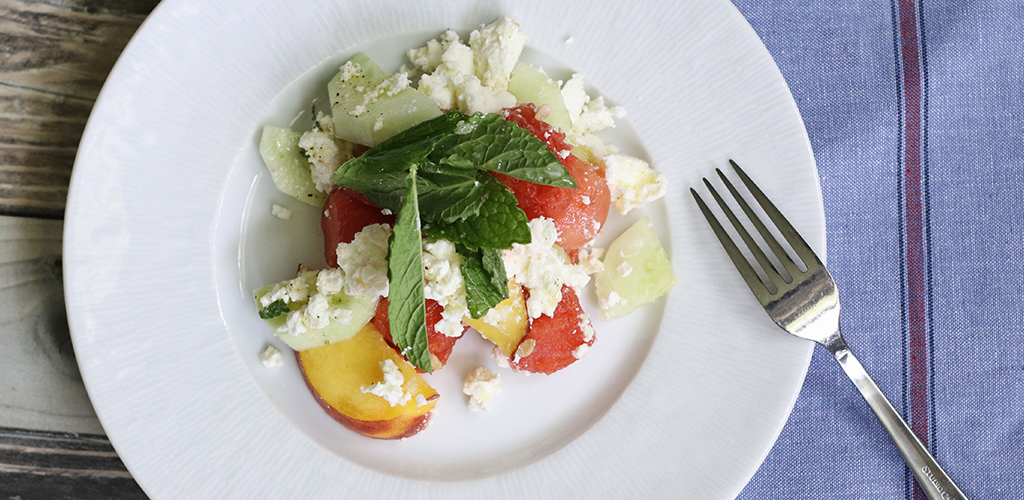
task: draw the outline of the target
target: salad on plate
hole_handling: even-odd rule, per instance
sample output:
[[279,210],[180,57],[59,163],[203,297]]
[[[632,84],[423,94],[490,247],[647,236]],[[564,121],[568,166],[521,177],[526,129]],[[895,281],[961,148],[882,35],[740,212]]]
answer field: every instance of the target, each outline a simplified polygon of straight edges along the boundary
[[[647,217],[641,218],[604,249],[593,246],[613,207],[622,215],[666,194],[665,177],[639,158],[623,154],[597,136],[625,112],[588,93],[578,73],[564,82],[551,79],[542,70],[519,61],[527,38],[507,15],[471,33],[466,41],[452,30],[407,53],[409,64],[390,75],[362,53],[349,58],[327,85],[331,113],[317,113],[311,131],[264,126],[259,151],[278,190],[320,209],[327,269],[311,269],[299,263],[296,277],[253,291],[259,315],[295,354],[308,389],[324,410],[344,426],[369,437],[389,439],[410,437],[427,427],[439,396],[423,375],[444,368],[459,338],[477,334],[494,344],[493,354],[498,366],[514,373],[555,373],[584,358],[597,335],[579,299],[592,281],[602,320],[620,318],[666,294],[677,281],[670,262]],[[501,375],[481,366],[469,372],[463,388],[470,410],[486,411],[500,388]],[[268,343],[261,356],[266,366],[280,365],[283,354]],[[284,220],[291,216],[289,209],[274,204],[271,212]]]

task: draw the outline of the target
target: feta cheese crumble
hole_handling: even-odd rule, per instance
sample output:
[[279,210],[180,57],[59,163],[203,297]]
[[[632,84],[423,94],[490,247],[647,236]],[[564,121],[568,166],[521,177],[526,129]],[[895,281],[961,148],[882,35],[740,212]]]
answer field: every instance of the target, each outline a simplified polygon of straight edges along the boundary
[[392,407],[405,405],[412,399],[412,395],[404,390],[403,385],[405,381],[404,376],[395,362],[390,359],[385,359],[379,363],[383,373],[383,380],[368,386],[360,388],[361,392],[375,395],[380,397],[389,403]]
[[385,224],[371,224],[355,235],[351,243],[339,243],[337,247],[337,258],[338,266],[345,274],[346,279],[344,291],[351,295],[378,296],[387,297],[389,289],[387,256],[388,252],[388,240],[392,232],[391,226]]
[[260,298],[260,304],[263,309],[278,300],[283,300],[287,303],[291,302],[294,303],[306,301],[309,297],[309,280],[306,279],[305,273],[300,270],[299,275],[291,280],[275,285],[271,291]]
[[579,250],[577,258],[580,266],[586,274],[590,275],[604,270],[605,268],[604,264],[601,259],[604,254],[605,250],[601,248],[588,249],[584,248]]
[[511,249],[503,251],[503,258],[508,278],[513,280],[530,291],[527,301],[527,311],[531,319],[539,317],[543,314],[551,316],[562,297],[561,286],[566,285],[579,289],[586,285],[590,278],[582,267],[569,262],[566,254],[555,244],[558,234],[552,219],[540,217],[528,222],[531,233],[531,243],[524,245],[514,243]]
[[471,33],[468,46],[462,43],[458,34],[451,30],[447,31],[438,39],[432,40],[423,48],[410,50],[407,55],[410,61],[423,73],[418,82],[418,89],[432,99],[443,109],[458,109],[468,114],[477,112],[492,113],[517,104],[517,99],[507,91],[509,78],[525,45],[526,37],[511,18],[505,16],[497,21]]
[[424,298],[436,300],[443,307],[442,318],[434,326],[436,331],[450,337],[459,337],[463,332],[462,319],[470,314],[468,308],[465,286],[461,270],[462,259],[457,252],[454,244],[447,240],[425,240],[422,257],[424,268]]
[[281,352],[275,347],[273,345],[267,344],[260,354],[260,360],[265,367],[271,368],[281,366],[284,360]]
[[296,278],[276,285],[270,292],[260,298],[260,304],[265,307],[278,300],[282,300],[286,303],[305,303],[298,308],[287,313],[285,323],[276,329],[279,333],[297,336],[312,330],[324,329],[332,320],[345,324],[350,323],[353,315],[352,311],[335,303],[334,296],[342,290],[345,279],[342,270],[334,268],[315,271],[302,269]]
[[[400,71],[385,78],[381,82],[371,89],[361,86],[357,86],[353,89],[361,95],[362,101],[347,113],[354,117],[359,117],[366,113],[368,108],[384,98],[393,97],[411,86],[408,72]],[[362,70],[358,65],[350,61],[341,67],[339,81],[345,82],[362,74]]]
[[607,295],[598,297],[599,307],[604,310],[608,309],[620,304],[624,303],[624,301],[620,295],[613,290],[607,293]]
[[271,212],[272,214],[280,219],[285,220],[289,220],[292,214],[291,210],[276,204],[273,204]]
[[611,198],[611,203],[620,213],[624,214],[649,202],[665,196],[667,190],[667,179],[663,173],[655,171],[644,161],[631,156],[620,154],[612,154],[603,159],[604,167]]
[[492,373],[484,367],[478,367],[467,376],[464,382],[463,389],[463,393],[470,396],[468,403],[470,410],[475,412],[484,411],[489,411],[494,396],[501,392],[500,375]]
[[352,158],[353,145],[334,136],[334,125],[332,117],[321,112],[317,116],[315,127],[311,130],[303,133],[300,137],[299,146],[305,153],[310,162],[311,173],[316,189],[321,192],[327,193],[331,191],[335,185],[330,177],[344,162]]

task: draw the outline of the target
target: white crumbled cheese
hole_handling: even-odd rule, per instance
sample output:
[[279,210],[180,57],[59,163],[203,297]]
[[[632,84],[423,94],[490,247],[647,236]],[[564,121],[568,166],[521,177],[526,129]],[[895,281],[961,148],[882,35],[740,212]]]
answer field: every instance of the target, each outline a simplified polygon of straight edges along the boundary
[[492,373],[484,367],[478,367],[467,376],[464,382],[463,389],[463,393],[470,396],[468,403],[470,410],[475,412],[484,411],[489,411],[494,396],[501,392],[500,375]]
[[664,174],[651,169],[645,161],[631,156],[620,154],[606,156],[603,161],[612,204],[620,213],[624,214],[649,202],[665,196],[667,190],[667,180]]
[[407,55],[412,63],[424,73],[418,83],[418,89],[431,98],[442,109],[458,109],[469,114],[477,112],[490,113],[516,105],[517,100],[507,89],[509,78],[525,45],[525,35],[520,32],[516,23],[506,16],[493,23],[471,33],[468,46],[462,43],[457,33],[449,29],[439,39],[430,41],[424,48],[410,50]]
[[388,240],[392,231],[390,226],[386,224],[371,224],[355,235],[352,243],[339,243],[337,247],[337,259],[338,265],[345,275],[345,292],[350,295],[379,296],[387,297],[389,288],[387,275],[388,269],[387,255],[388,251]]
[[621,296],[617,292],[613,291],[609,291],[607,295],[598,297],[599,307],[603,310],[609,309],[624,302]]
[[435,330],[448,336],[457,337],[463,333],[462,319],[469,315],[465,286],[461,271],[462,259],[458,254],[454,244],[447,240],[425,240],[422,254],[425,281],[424,292],[425,298],[437,301],[442,307],[442,318],[434,326]]
[[282,365],[284,361],[282,353],[275,347],[273,345],[267,344],[260,354],[260,359],[263,365],[269,368],[277,367]]
[[603,96],[600,96],[595,99],[591,99],[586,102],[580,114],[572,124],[572,130],[569,135],[575,137],[586,135],[606,129],[614,126],[614,119],[623,117],[625,113],[622,107],[616,106],[609,107],[605,105]]
[[342,269],[333,268],[318,271],[302,270],[296,278],[278,284],[268,293],[259,299],[263,308],[277,300],[284,300],[286,304],[299,304],[298,308],[288,312],[284,324],[278,327],[277,331],[282,334],[299,335],[308,331],[325,328],[332,320],[347,324],[351,322],[353,315],[352,311],[335,303],[334,296],[343,290],[346,280]]
[[591,322],[589,314],[581,311],[579,318],[579,327],[584,336],[584,342],[590,343],[594,339],[595,335],[595,331]]
[[473,52],[475,64],[475,72],[485,87],[497,92],[507,90],[510,76],[517,63],[526,43],[526,36],[519,29],[518,25],[508,16],[503,16],[495,22],[471,33],[469,39],[469,45]]
[[341,71],[340,81],[344,82],[349,80],[354,77],[359,75],[361,71],[360,65],[351,61],[347,61],[344,65],[339,68],[340,73]]
[[309,294],[309,285],[302,272],[300,275],[293,279],[288,281],[276,284],[272,290],[260,299],[261,307],[265,308],[278,300],[283,300],[287,303],[302,302],[308,300]]
[[384,125],[384,118],[383,114],[379,116],[375,122],[373,127],[373,131],[378,131],[382,129]]
[[331,317],[330,311],[331,305],[328,294],[317,293],[311,297],[305,309],[305,318],[303,318],[304,326],[309,329],[321,329],[325,327],[330,323]]
[[339,268],[332,268],[322,270],[317,273],[316,286],[319,293],[335,294],[343,290],[345,281],[345,276],[343,271]]
[[362,102],[349,111],[349,115],[359,117],[366,113],[369,107],[385,96],[391,97],[410,87],[410,81],[408,73],[404,72],[398,72],[386,78],[373,88],[368,90],[361,86],[354,89],[357,92],[361,93]]
[[492,355],[495,360],[498,367],[503,368],[510,368],[510,361],[508,357],[502,351],[500,347],[496,346],[492,349]]
[[299,304],[298,308],[288,312],[285,323],[277,328],[278,333],[296,335],[327,327],[332,320],[348,325],[353,319],[353,312],[337,303],[336,295],[342,292],[349,295],[375,298],[388,295],[388,280],[387,245],[391,230],[387,224],[372,224],[357,233],[351,243],[340,243],[337,250],[339,267],[315,271],[302,269],[296,278],[278,284],[260,299],[261,307],[266,307],[278,300],[284,300],[286,304]]
[[[566,132],[571,143],[579,145],[578,139],[614,126],[614,120],[625,115],[624,109],[618,106],[606,106],[603,97],[592,98],[586,93],[582,77],[578,73],[573,75],[562,87],[561,94],[569,115],[572,129]],[[595,139],[589,139],[592,143]]]
[[415,400],[417,406],[420,407],[424,406],[429,403],[428,402],[424,395],[421,393],[416,395]]
[[383,373],[383,380],[375,383],[367,387],[362,387],[361,392],[375,395],[380,397],[389,403],[392,407],[405,405],[412,399],[412,395],[404,390],[403,386],[404,382],[404,376],[399,368],[392,359],[385,359],[379,363]]
[[588,134],[584,135],[571,137],[571,141],[574,145],[586,148],[596,159],[600,160],[611,154],[618,153],[618,148],[613,145],[606,144],[601,138],[594,134]]
[[291,210],[276,204],[273,204],[272,207],[271,214],[283,220],[289,220],[292,214]]
[[570,118],[570,123],[575,122],[579,117],[583,110],[583,108],[590,98],[585,92],[583,80],[580,74],[576,73],[562,86],[561,93],[562,97]]
[[633,271],[633,267],[626,261],[622,261],[616,268],[617,274],[621,277],[626,277],[630,275]]
[[584,248],[579,250],[578,255],[578,264],[586,274],[590,275],[604,270],[605,268],[601,258],[606,250],[599,248],[588,249]]
[[578,326],[583,335],[583,343],[576,347],[571,353],[577,359],[581,359],[586,355],[589,350],[589,346],[593,341],[595,337],[595,331],[591,322],[590,317],[587,313],[581,311],[578,318],[579,320]]
[[313,129],[302,134],[298,144],[309,160],[312,178],[317,190],[326,193],[333,189],[334,184],[330,177],[344,162],[352,158],[353,145],[334,136],[333,121],[331,117],[319,111],[316,125]]
[[552,219],[540,217],[529,221],[532,242],[526,245],[514,244],[511,249],[503,251],[503,258],[508,278],[529,289],[530,293],[526,305],[530,318],[536,318],[544,314],[551,316],[562,297],[561,289],[564,284],[578,289],[586,285],[590,278],[582,267],[568,262],[567,255],[555,244],[558,234]]
[[461,42],[459,36],[454,30],[448,30],[437,39],[427,42],[427,45],[419,49],[412,49],[407,52],[407,56],[411,63],[419,70],[425,73],[432,73],[442,62],[442,56],[452,44],[457,44]]

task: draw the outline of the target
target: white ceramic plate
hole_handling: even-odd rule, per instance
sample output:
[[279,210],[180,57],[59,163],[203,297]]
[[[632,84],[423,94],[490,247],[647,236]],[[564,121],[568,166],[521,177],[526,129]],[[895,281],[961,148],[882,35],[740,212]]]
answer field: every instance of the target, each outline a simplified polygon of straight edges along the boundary
[[[81,143],[68,204],[64,251],[66,299],[76,353],[92,402],[114,446],[145,491],[153,498],[605,498],[646,497],[731,498],[741,490],[774,442],[795,400],[809,361],[811,345],[778,332],[754,301],[691,202],[687,189],[732,157],[742,164],[817,249],[824,251],[824,217],[815,166],[798,110],[769,54],[735,8],[725,0],[678,2],[551,2],[251,1],[199,2],[164,0],[129,44],[104,87]],[[503,14],[514,16],[530,40],[524,57],[564,79],[577,70],[593,88],[629,112],[610,138],[626,152],[645,157],[670,178],[667,198],[608,226],[612,236],[641,216],[650,214],[671,252],[680,283],[666,298],[627,319],[597,324],[598,342],[585,360],[550,377],[503,372],[503,390],[489,414],[469,413],[459,389],[462,377],[477,364],[492,366],[485,343],[471,336],[460,342],[448,366],[429,380],[443,395],[433,423],[425,432],[405,441],[383,442],[356,436],[331,420],[309,396],[291,359],[280,369],[265,369],[257,358],[264,343],[278,343],[255,315],[250,290],[293,275],[296,263],[323,265],[317,211],[275,191],[255,149],[262,124],[304,126],[311,106],[339,64],[360,49],[393,71],[406,51],[451,27],[464,33]],[[294,209],[288,223],[269,215],[274,202]],[[584,307],[596,313],[592,297],[584,297]]]

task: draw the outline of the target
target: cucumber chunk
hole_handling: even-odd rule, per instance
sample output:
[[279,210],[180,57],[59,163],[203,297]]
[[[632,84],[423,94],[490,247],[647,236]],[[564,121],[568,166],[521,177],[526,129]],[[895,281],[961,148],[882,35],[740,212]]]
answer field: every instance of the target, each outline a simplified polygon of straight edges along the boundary
[[298,144],[302,133],[285,128],[270,126],[264,126],[259,147],[259,151],[270,173],[275,186],[281,191],[315,207],[322,207],[327,195],[318,191],[312,178],[310,164]]
[[[374,317],[377,299],[369,297],[348,295],[342,291],[326,296],[329,309],[341,309],[349,311],[342,320],[332,318],[327,325],[321,328],[311,328],[296,334],[289,333],[286,328],[278,329],[286,325],[289,314],[294,311],[302,311],[310,304],[308,299],[287,303],[288,312],[264,320],[273,330],[278,337],[294,350],[301,351],[321,346],[347,341],[357,334]],[[303,271],[297,278],[303,282],[311,297],[317,292],[317,271]],[[260,288],[253,292],[257,307],[262,311],[266,310],[261,301],[263,297],[274,291],[275,287],[284,286],[294,280],[289,280]]]
[[419,123],[441,115],[441,111],[432,99],[408,85],[408,79],[386,73],[364,54],[359,53],[347,62],[328,84],[336,136],[347,141],[372,146]]
[[620,318],[649,303],[668,292],[677,282],[671,263],[657,236],[648,217],[643,217],[612,242],[603,261],[605,269],[596,274],[595,278],[597,295],[601,311],[601,317],[605,320]]
[[571,128],[570,117],[562,96],[558,83],[552,80],[542,72],[524,63],[518,63],[511,74],[507,90],[516,97],[518,101],[532,103],[538,106],[546,105],[551,109],[551,113],[543,121],[567,133]]

